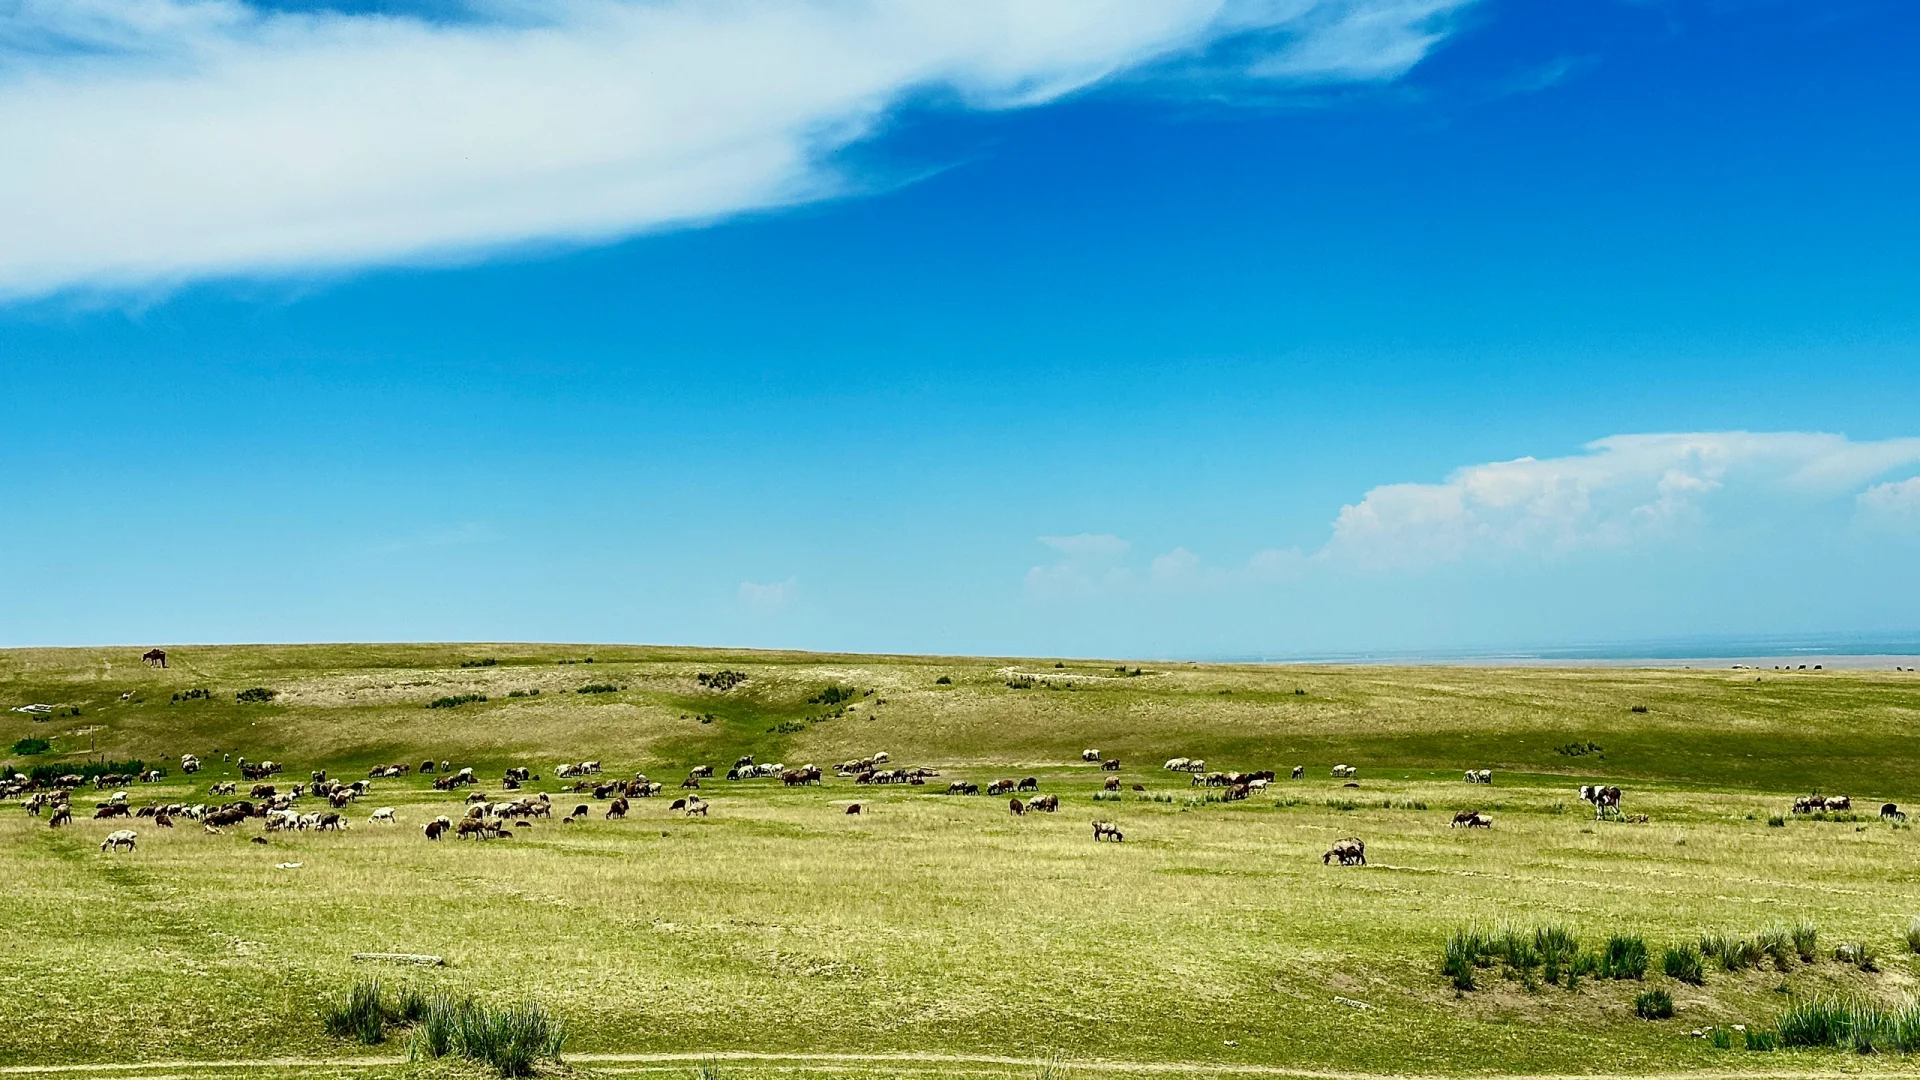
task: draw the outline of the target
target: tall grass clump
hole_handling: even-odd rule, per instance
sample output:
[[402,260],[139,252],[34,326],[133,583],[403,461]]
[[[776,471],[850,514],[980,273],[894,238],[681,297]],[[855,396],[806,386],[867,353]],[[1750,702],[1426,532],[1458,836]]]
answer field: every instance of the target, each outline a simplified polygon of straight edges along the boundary
[[1832,997],[1822,997],[1795,1003],[1781,1017],[1778,1024],[1778,1044],[1790,1047],[1839,1047],[1862,1053],[1906,1053],[1920,1051],[1920,1002],[1910,1001],[1901,1006],[1885,1007],[1870,1002],[1846,1001]]
[[1565,976],[1571,989],[1580,975],[1575,969],[1579,953],[1579,944],[1576,936],[1564,926],[1551,925],[1535,929],[1533,936],[1534,950],[1540,957],[1544,975],[1548,983],[1558,985]]
[[415,1060],[457,1056],[489,1066],[503,1078],[531,1076],[540,1060],[558,1061],[565,1034],[564,1027],[539,1005],[525,1002],[503,1007],[492,1006],[470,999],[455,1000],[440,998],[428,1004],[409,1044],[410,1056]]
[[350,1038],[370,1046],[385,1041],[387,1016],[383,1006],[381,984],[375,979],[361,979],[340,996],[324,1006],[322,1014],[323,1024],[328,1034],[338,1038]]
[[1636,997],[1634,1005],[1636,1014],[1644,1019],[1651,1020],[1668,1019],[1674,1015],[1674,1005],[1670,993],[1663,989],[1656,988],[1640,992]]
[[1693,944],[1684,944],[1666,948],[1663,953],[1662,968],[1665,974],[1675,980],[1701,986],[1705,982],[1703,957],[1699,949]]
[[1812,963],[1818,958],[1818,930],[1813,924],[1805,922],[1795,923],[1789,932],[1799,959],[1804,963]]
[[1872,946],[1863,941],[1841,943],[1835,950],[1835,960],[1854,965],[1864,972],[1874,972],[1879,970],[1877,965],[1878,955]]
[[1911,952],[1920,953],[1920,918],[1913,918],[1909,923],[1905,933],[1905,940]]
[[1704,955],[1717,959],[1726,971],[1735,972],[1754,967],[1763,954],[1759,945],[1752,939],[1719,933],[1703,936],[1698,946]]
[[1755,944],[1758,949],[1771,960],[1776,970],[1783,971],[1790,970],[1797,955],[1787,930],[1778,928],[1764,930],[1756,936]]
[[1600,972],[1602,976],[1618,980],[1623,979],[1639,980],[1644,977],[1648,964],[1648,950],[1644,940],[1640,935],[1610,935],[1601,959]]

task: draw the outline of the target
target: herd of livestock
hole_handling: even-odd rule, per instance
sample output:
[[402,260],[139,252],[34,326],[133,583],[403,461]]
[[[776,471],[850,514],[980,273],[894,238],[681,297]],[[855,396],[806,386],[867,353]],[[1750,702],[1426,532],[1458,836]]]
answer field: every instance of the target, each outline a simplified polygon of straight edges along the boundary
[[[374,781],[404,778],[417,771],[408,763],[375,765],[365,778],[345,782],[317,769],[303,782],[284,783],[280,762],[233,760],[248,788],[243,798],[232,780],[211,784],[209,795],[234,797],[220,803],[154,803],[134,808],[129,790],[114,790],[92,806],[94,819],[150,819],[157,827],[173,829],[177,820],[192,820],[214,835],[257,818],[264,832],[251,838],[254,843],[269,843],[265,834],[286,831],[338,831],[345,828],[348,809],[371,793]],[[498,839],[556,816],[552,796],[546,792],[495,799],[474,789],[465,796],[466,810],[459,820],[439,815],[421,826],[425,838]],[[604,819],[625,819],[633,799],[661,797],[666,786],[638,772],[630,779],[604,779],[599,760],[563,763],[551,770],[555,780],[571,781],[561,793],[587,793],[606,802]],[[55,829],[73,821],[71,793],[89,781],[77,772],[38,783],[18,773],[0,778],[0,798],[19,798],[30,815],[46,814]],[[1277,773],[1208,771],[1204,759],[1168,758],[1162,770],[1190,774],[1190,785],[1221,789],[1220,801],[1242,800],[1269,788]],[[895,767],[886,752],[832,766],[835,776],[858,785],[924,785],[941,774],[935,769]],[[823,770],[814,764],[791,768],[781,763],[759,763],[745,754],[723,774],[728,781],[779,779],[788,788],[822,784]],[[983,789],[987,796],[1010,796],[1008,807],[1015,816],[1059,811],[1059,795],[1039,792],[1039,777],[993,780]],[[690,769],[668,811],[705,818],[711,805],[700,796],[701,781],[715,777],[715,767],[703,764]],[[475,769],[427,759],[416,767],[442,793],[479,786]],[[1625,816],[1621,811],[1622,789],[1609,785],[1581,785],[1578,796],[1594,808],[1595,817],[1645,822],[1645,815]],[[1851,811],[1849,797],[1815,795],[1796,798],[1791,811],[1796,815]],[[101,774],[90,778],[95,791],[163,780],[167,770],[155,768],[136,774]],[[1323,863],[1365,865],[1365,842],[1351,836],[1336,842],[1323,856]],[[1088,748],[1080,757],[1107,772],[1103,791],[1119,792],[1121,762]],[[499,783],[509,793],[542,778],[528,766],[507,767]],[[1457,812],[1451,827],[1492,829],[1493,819],[1477,809]],[[125,828],[110,833],[101,850],[134,850],[138,834]],[[1094,821],[1094,840],[1122,842],[1124,833],[1112,822]],[[947,795],[981,795],[981,785],[957,778],[945,786]],[[1333,766],[1330,776],[1357,788],[1358,768],[1344,763]],[[397,812],[389,806],[373,810],[370,825],[397,825]],[[591,815],[591,805],[581,802],[556,820],[567,825]],[[1462,777],[1466,784],[1492,784],[1491,770],[1469,768]],[[191,774],[203,768],[197,755],[180,758],[181,772]],[[1889,802],[1880,811],[1883,819],[1904,822],[1905,814]],[[1303,779],[1306,766],[1295,765],[1290,778]],[[856,816],[864,807],[855,801],[844,812]]]

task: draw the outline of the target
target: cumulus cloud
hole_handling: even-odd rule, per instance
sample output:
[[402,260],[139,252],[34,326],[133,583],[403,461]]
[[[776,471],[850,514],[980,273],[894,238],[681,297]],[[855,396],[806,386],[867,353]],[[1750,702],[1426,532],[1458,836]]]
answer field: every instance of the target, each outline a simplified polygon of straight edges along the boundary
[[1856,499],[1860,520],[1867,525],[1900,529],[1920,529],[1920,476],[1904,480],[1875,485],[1860,493]]
[[1834,434],[1723,432],[1719,433],[1618,435],[1588,444],[1581,455],[1545,459],[1526,458],[1464,467],[1439,484],[1403,483],[1372,488],[1360,502],[1341,508],[1321,557],[1377,566],[1414,566],[1473,558],[1496,558],[1519,554],[1558,556],[1584,549],[1617,548],[1699,527],[1710,504],[1740,497],[1816,500],[1841,495],[1890,468],[1920,460],[1920,438],[1858,443]]
[[1235,43],[1238,77],[1305,81],[1389,79],[1407,70],[1439,41],[1449,12],[1472,0],[796,0],[466,0],[435,17],[268,8],[255,0],[16,0],[0,5],[0,136],[9,164],[0,174],[0,295],[456,256],[532,242],[587,242],[830,196],[849,187],[830,165],[834,152],[869,135],[909,96],[936,96],[976,109],[1035,106],[1117,75]]

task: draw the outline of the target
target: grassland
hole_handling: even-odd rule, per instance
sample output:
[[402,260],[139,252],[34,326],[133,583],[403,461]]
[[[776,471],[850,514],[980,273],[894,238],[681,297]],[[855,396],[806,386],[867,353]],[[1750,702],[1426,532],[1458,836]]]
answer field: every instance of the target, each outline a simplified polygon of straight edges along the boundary
[[[583,1072],[676,1071],[714,1055],[723,1075],[1034,1075],[1026,1061],[1058,1060],[1102,1075],[1270,1068],[1365,1074],[1820,1073],[1906,1069],[1902,1058],[1717,1049],[1689,1032],[1717,1025],[1769,1026],[1789,1002],[1822,992],[1904,1002],[1920,969],[1901,936],[1920,905],[1920,836],[1871,817],[1881,801],[1920,801],[1920,676],[1900,673],[1207,666],[881,657],[585,647],[361,645],[174,649],[170,670],[147,669],[131,649],[0,652],[0,705],[55,704],[51,720],[0,712],[0,746],[43,737],[52,749],[12,764],[201,755],[208,769],[133,788],[134,800],[203,801],[228,752],[354,777],[376,762],[448,758],[495,783],[506,765],[531,764],[555,793],[554,763],[597,757],[610,773],[676,781],[694,763],[724,767],[738,757],[824,765],[886,749],[896,762],[978,781],[1035,774],[1062,812],[1015,819],[1000,799],[948,797],[939,788],[708,782],[711,818],[688,820],[641,800],[628,820],[536,826],[510,842],[426,842],[417,823],[461,807],[418,777],[379,782],[345,834],[275,835],[270,845],[139,821],[135,854],[102,855],[103,822],[55,831],[10,803],[0,813],[0,1066],[392,1057],[324,1035],[318,1002],[364,973],[354,952],[438,953],[450,965],[382,976],[492,1000],[540,1000],[569,1024],[568,1057]],[[1655,957],[1645,981],[1588,979],[1574,990],[1482,972],[1477,990],[1459,994],[1439,970],[1447,934],[1471,923],[1568,926],[1591,949],[1615,932],[1643,934]],[[1881,954],[1875,973],[1830,959],[1730,972],[1711,966],[1701,987],[1659,973],[1662,946],[1806,921],[1819,927],[1824,956],[1840,941],[1865,940]],[[1158,766],[1169,756],[1205,757],[1212,768],[1280,770],[1265,796],[1223,804]],[[1620,784],[1645,824],[1595,823],[1572,789],[1589,780]],[[1809,790],[1852,795],[1861,820],[1767,822]],[[1095,802],[1104,774],[1078,759],[1087,746],[1124,761],[1122,798]],[[1323,867],[1319,853],[1347,834],[1366,838],[1367,868]],[[1642,1021],[1632,1003],[1648,987],[1671,991],[1677,1017]],[[1477,806],[1495,817],[1492,831],[1448,829],[1454,811]],[[1126,844],[1093,844],[1088,819],[1119,821]],[[703,688],[697,675],[726,669],[749,675],[729,690]],[[1328,778],[1335,761],[1360,766],[1358,789]],[[1466,767],[1494,769],[1492,789],[1460,782]],[[846,704],[811,703],[830,685],[856,691]],[[399,809],[398,828],[364,820],[383,804]],[[279,691],[269,704],[235,701],[252,686]]]

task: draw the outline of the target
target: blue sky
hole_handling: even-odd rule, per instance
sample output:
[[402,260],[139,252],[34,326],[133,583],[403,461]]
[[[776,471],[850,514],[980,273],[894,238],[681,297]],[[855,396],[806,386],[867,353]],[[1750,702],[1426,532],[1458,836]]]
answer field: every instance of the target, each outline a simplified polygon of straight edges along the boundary
[[1920,92],[1909,53],[1920,15],[1901,3],[1345,0],[1016,4],[635,5],[619,0],[451,5],[81,1],[0,11],[0,139],[29,167],[0,170],[0,466],[9,528],[0,533],[0,644],[436,639],[617,641],[1046,655],[1233,656],[1920,629]]

